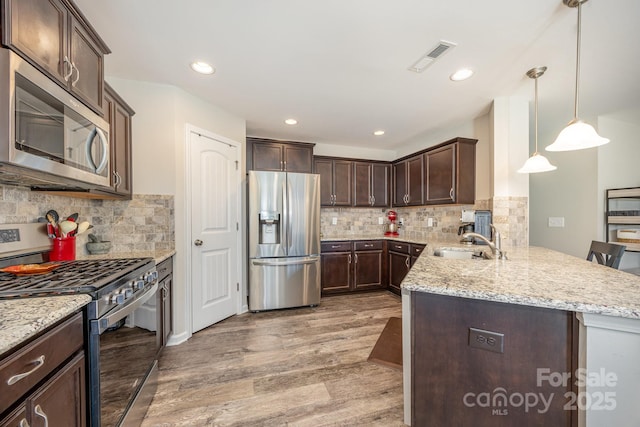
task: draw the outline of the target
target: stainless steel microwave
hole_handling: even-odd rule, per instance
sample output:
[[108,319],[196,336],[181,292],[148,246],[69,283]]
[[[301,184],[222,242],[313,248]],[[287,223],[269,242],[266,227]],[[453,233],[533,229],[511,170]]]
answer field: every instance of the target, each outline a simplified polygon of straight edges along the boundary
[[33,177],[44,178],[53,186],[58,182],[68,187],[75,183],[83,189],[97,186],[108,187],[110,183],[109,123],[76,99],[58,84],[9,49],[0,49],[0,181],[3,174],[3,168],[11,171],[12,176],[24,174],[26,184]]

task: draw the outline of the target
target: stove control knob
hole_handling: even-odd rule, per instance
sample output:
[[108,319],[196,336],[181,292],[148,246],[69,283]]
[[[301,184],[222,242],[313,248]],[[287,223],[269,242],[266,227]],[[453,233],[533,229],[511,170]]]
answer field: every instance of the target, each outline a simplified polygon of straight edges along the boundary
[[124,303],[125,299],[125,295],[122,293],[117,293],[112,295],[111,294],[110,301],[112,304],[120,304]]
[[136,280],[134,286],[135,289],[138,290],[143,289],[145,284],[145,281],[143,280]]
[[126,287],[122,292],[124,293],[125,299],[126,299],[130,298],[133,294],[133,288],[129,287]]
[[155,271],[151,271],[153,272],[149,272],[145,273],[144,278],[144,279],[147,283],[151,283],[157,279],[157,272]]

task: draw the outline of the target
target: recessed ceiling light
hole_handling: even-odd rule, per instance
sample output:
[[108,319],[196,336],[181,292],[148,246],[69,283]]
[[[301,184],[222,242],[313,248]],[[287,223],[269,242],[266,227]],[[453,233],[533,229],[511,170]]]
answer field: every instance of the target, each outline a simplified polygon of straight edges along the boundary
[[383,130],[377,130],[372,133],[376,136],[381,136],[385,134],[385,131]]
[[465,80],[471,77],[474,73],[471,69],[466,68],[462,68],[453,73],[449,78],[453,81],[460,81]]
[[190,64],[191,68],[195,71],[202,74],[212,74],[215,72],[215,68],[209,64],[205,62],[201,61],[195,61]]
[[290,118],[288,119],[286,119],[285,122],[287,125],[296,125],[298,123],[296,119]]

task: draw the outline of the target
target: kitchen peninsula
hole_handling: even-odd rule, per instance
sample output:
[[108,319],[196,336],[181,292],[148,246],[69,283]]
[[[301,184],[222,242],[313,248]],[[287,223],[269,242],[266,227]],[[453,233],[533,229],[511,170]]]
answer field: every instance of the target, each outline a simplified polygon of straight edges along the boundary
[[640,397],[640,374],[637,362],[640,358],[640,277],[547,249],[535,247],[513,248],[508,251],[508,260],[461,260],[432,256],[435,245],[429,245],[402,283],[405,423],[415,425],[441,425],[443,418],[450,425],[468,425],[471,418],[474,426],[541,425],[637,425],[640,414],[637,402]]

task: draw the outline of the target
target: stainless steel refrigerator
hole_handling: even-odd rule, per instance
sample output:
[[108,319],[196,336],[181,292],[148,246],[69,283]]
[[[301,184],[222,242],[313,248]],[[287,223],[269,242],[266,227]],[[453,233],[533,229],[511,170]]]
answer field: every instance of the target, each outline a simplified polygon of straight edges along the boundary
[[249,310],[254,311],[317,305],[320,301],[320,175],[299,173],[256,171],[249,171],[248,183],[249,193]]

